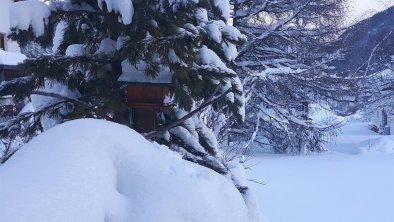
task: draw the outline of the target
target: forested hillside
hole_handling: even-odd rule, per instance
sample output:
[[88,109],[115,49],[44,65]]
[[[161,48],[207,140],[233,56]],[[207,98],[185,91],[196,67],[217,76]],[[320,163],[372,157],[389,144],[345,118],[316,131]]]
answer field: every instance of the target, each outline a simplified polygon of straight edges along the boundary
[[394,42],[393,36],[394,26],[394,6],[388,9],[358,23],[357,23],[348,29],[341,35],[340,40],[336,46],[338,48],[344,48],[345,52],[344,59],[340,61],[336,61],[337,70],[344,74],[348,74],[356,72],[362,73],[366,72],[375,72],[386,68],[381,65],[385,61],[389,61],[394,53],[394,49],[392,46]]

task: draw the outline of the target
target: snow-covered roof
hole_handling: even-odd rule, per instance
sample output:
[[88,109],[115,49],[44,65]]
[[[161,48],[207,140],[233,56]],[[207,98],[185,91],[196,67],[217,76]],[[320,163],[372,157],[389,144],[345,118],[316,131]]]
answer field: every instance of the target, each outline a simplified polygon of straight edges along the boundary
[[18,63],[22,63],[26,58],[26,56],[20,53],[19,53],[4,51],[0,49],[0,65],[12,66],[16,66]]
[[136,67],[132,65],[128,62],[123,60],[122,65],[122,69],[123,73],[122,74],[117,81],[122,82],[132,83],[153,84],[170,84],[172,79],[172,74],[168,67],[160,67],[160,69],[157,77],[153,79],[146,75],[146,67],[147,69],[146,63],[142,62],[138,63]]

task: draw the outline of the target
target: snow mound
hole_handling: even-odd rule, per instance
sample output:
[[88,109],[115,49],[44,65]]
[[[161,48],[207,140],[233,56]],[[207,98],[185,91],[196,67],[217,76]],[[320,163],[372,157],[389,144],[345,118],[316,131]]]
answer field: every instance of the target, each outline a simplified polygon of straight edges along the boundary
[[358,146],[359,153],[379,152],[386,153],[394,153],[394,136],[381,136],[381,137],[373,139],[369,139],[360,143]]
[[240,194],[228,179],[208,169],[183,160],[179,155],[162,146],[151,143],[132,130],[124,126],[100,120],[85,119],[68,122],[57,126],[33,139],[0,168],[0,221],[29,222],[55,221],[60,222],[95,222],[99,221],[114,222],[132,221],[145,222],[159,221],[164,222],[180,222],[191,221],[206,222],[248,221],[246,206]]

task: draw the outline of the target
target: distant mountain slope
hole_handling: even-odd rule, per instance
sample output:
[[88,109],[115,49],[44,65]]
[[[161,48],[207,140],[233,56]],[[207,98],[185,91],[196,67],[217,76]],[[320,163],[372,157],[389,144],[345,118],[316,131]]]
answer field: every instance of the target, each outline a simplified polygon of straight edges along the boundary
[[[390,56],[394,55],[394,6],[388,9],[358,23],[357,23],[351,27],[340,36],[340,40],[337,46],[346,49],[346,54],[344,60],[335,62],[335,66],[339,72],[346,75],[357,71],[361,73],[365,72],[366,68],[370,63],[374,65],[370,66],[369,71],[378,71],[384,68],[378,63],[390,60]],[[371,60],[369,61],[371,54],[372,54]]]

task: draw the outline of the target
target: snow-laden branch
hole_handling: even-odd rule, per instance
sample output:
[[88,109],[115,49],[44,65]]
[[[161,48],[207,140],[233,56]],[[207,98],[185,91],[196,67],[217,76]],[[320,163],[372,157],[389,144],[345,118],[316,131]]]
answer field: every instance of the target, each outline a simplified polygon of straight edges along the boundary
[[229,94],[232,90],[231,88],[229,89],[220,95],[213,98],[204,103],[199,107],[171,124],[153,133],[149,134],[144,137],[147,139],[152,139],[161,135],[162,133],[167,131],[179,125],[185,121],[186,120],[193,117],[196,114],[202,111],[208,107],[209,106],[217,102]]
[[263,41],[270,36],[275,32],[293,20],[309,5],[312,0],[308,0],[307,2],[300,7],[290,16],[286,18],[281,20],[277,23],[269,28],[269,29],[262,33],[256,38],[249,42],[250,43],[245,44],[243,48],[239,50],[239,57],[241,57],[247,53],[251,51],[251,49]]

